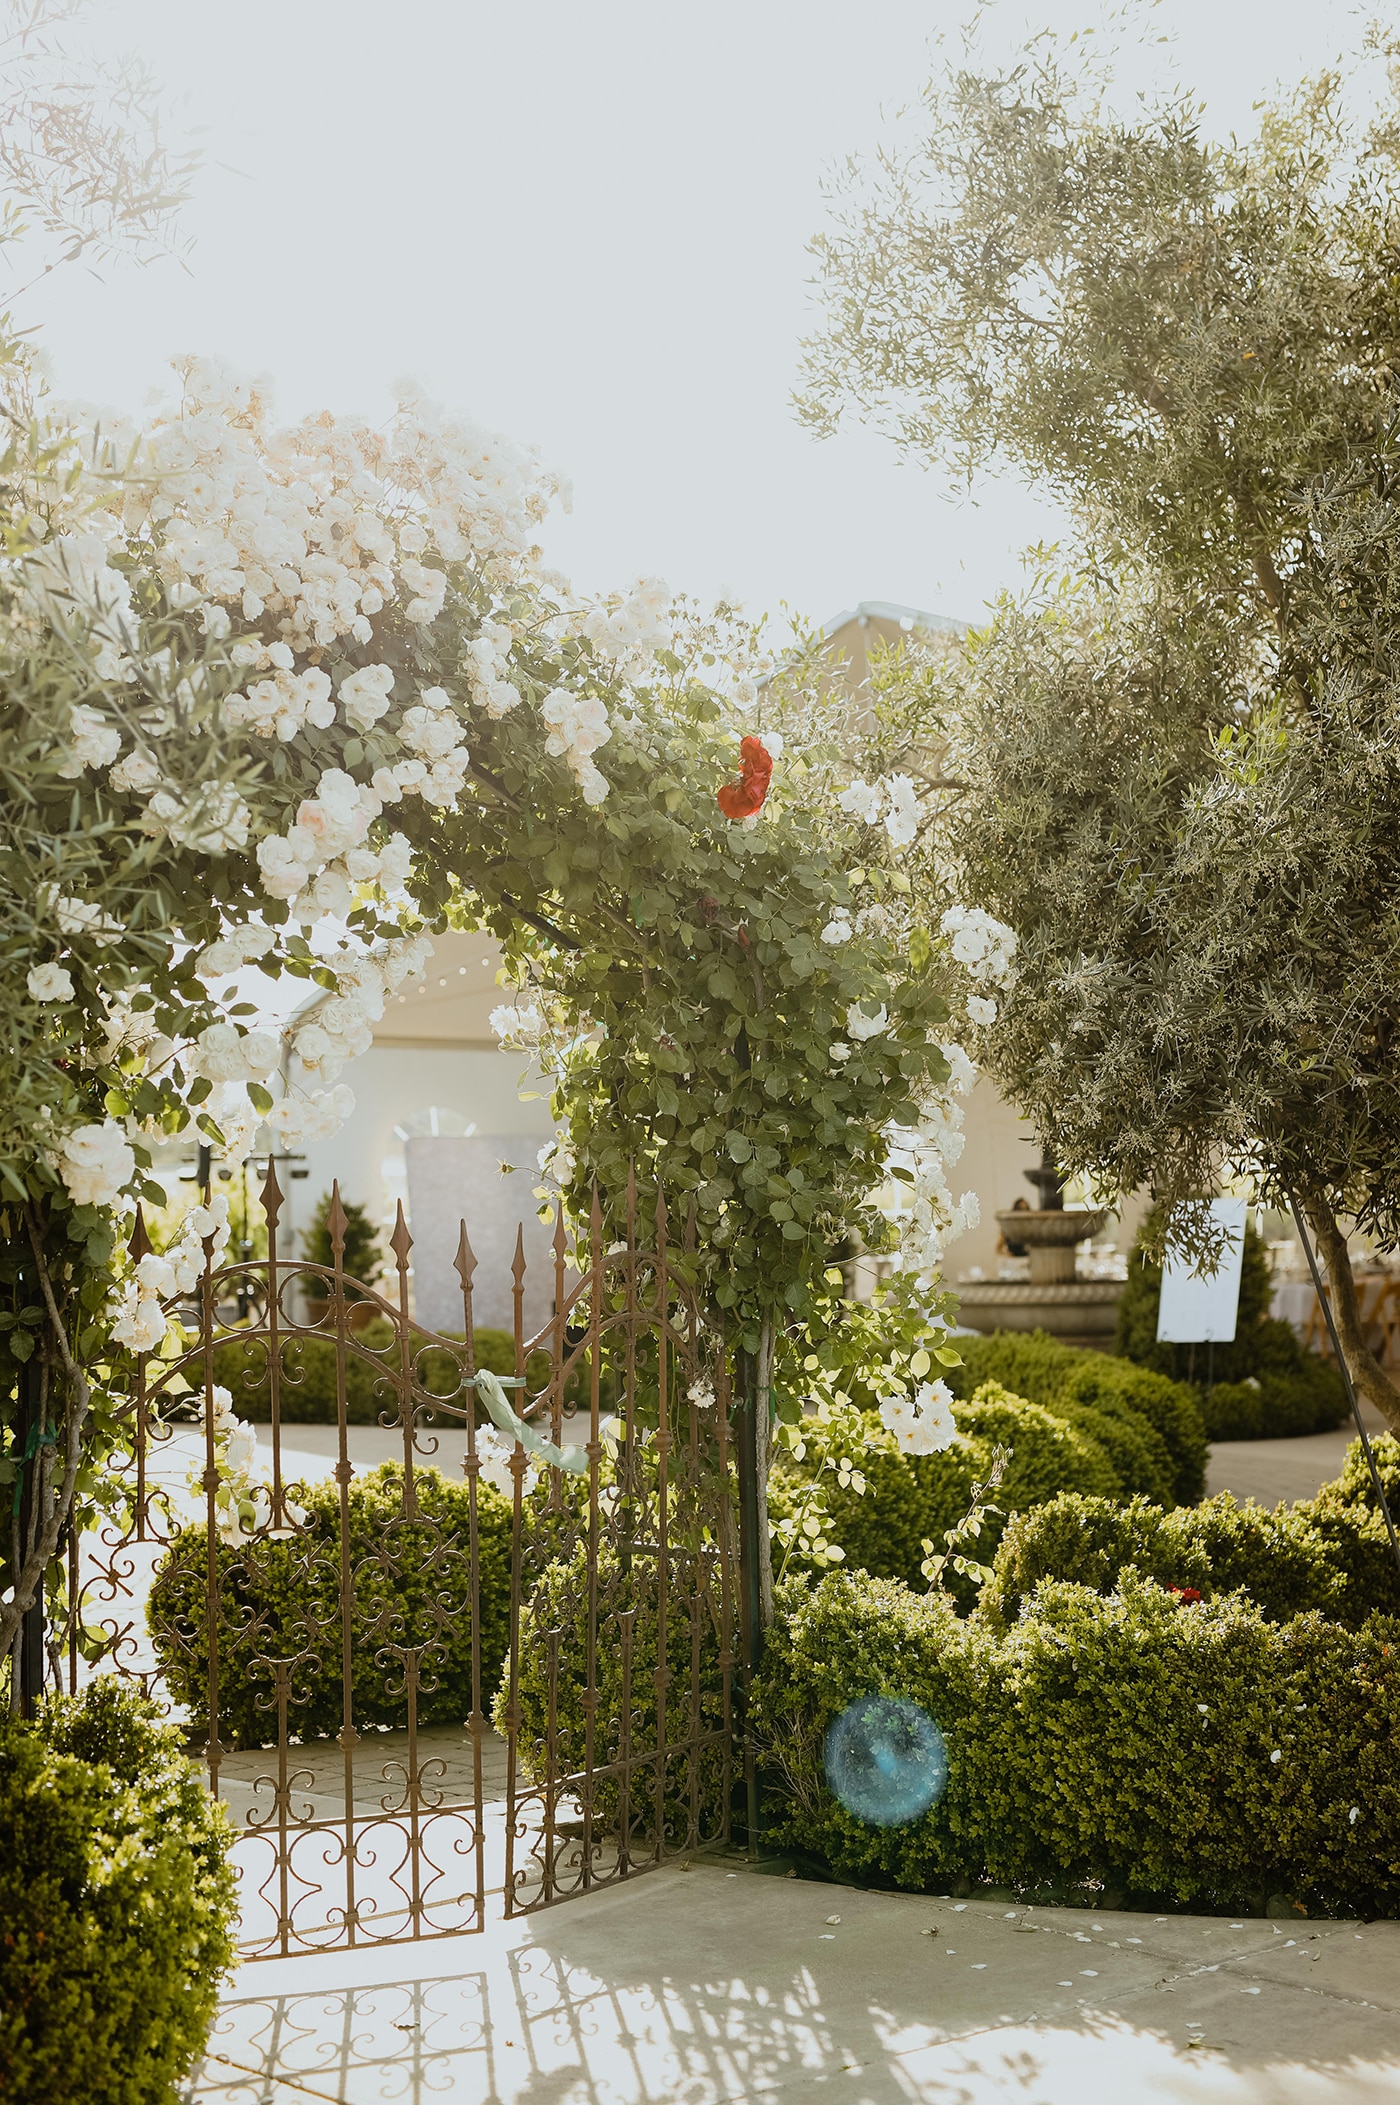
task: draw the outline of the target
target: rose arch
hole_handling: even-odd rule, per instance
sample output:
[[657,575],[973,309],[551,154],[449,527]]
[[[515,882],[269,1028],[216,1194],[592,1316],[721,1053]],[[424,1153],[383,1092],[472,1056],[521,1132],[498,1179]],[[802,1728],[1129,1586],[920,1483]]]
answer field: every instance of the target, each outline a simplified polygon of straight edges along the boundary
[[[553,1072],[560,1136],[544,1191],[584,1219],[594,1191],[614,1222],[631,1175],[694,1210],[698,1281],[762,1383],[775,1323],[801,1323],[823,1292],[833,1246],[854,1230],[889,1248],[926,1295],[955,1209],[945,1175],[969,1069],[954,1040],[973,983],[928,908],[936,889],[908,736],[853,724],[802,645],[779,667],[735,610],[672,601],[657,582],[588,602],[543,565],[536,533],[558,488],[531,453],[402,391],[387,429],[327,413],[281,429],[262,390],[206,360],[179,361],[176,397],[141,428],[39,397],[20,346],[9,344],[1,713],[4,1045],[0,1107],[6,1396],[38,1381],[44,1427],[31,1462],[40,1488],[0,1622],[2,1653],[52,1557],[76,1496],[91,1496],[111,1430],[103,1399],[114,1346],[159,1354],[167,1333],[161,1298],[190,1285],[227,1226],[217,1197],[194,1210],[174,1248],[133,1261],[126,1248],[133,1204],[165,1197],[150,1173],[152,1143],[190,1129],[237,1162],[263,1120],[286,1145],[332,1133],[353,1103],[345,1075],[392,990],[423,967],[435,928],[488,926],[501,941],[515,992],[498,1020]],[[234,979],[246,967],[316,983],[328,996],[279,1043]]]

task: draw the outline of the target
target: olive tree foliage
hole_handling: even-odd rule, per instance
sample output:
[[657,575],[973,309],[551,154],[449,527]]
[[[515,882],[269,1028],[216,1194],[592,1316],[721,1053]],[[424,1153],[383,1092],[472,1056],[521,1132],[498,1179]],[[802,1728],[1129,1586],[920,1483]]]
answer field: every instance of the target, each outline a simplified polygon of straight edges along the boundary
[[180,216],[199,158],[165,143],[160,96],[146,71],[131,60],[103,62],[84,52],[72,36],[72,24],[85,12],[86,0],[4,0],[0,22],[0,241],[31,244],[18,252],[21,269],[31,260],[36,278],[80,259],[90,270],[102,264],[184,254],[191,245],[181,231]]
[[1102,78],[1076,87],[1048,41],[1002,72],[965,59],[930,88],[923,145],[854,178],[819,249],[827,290],[826,332],[809,348],[807,415],[828,424],[848,403],[965,475],[1009,462],[1059,499],[1074,524],[1069,574],[1000,605],[952,675],[907,671],[903,701],[949,735],[958,787],[934,797],[965,895],[1008,921],[1020,939],[1016,982],[975,1049],[1069,1166],[1112,1194],[1148,1184],[1167,1200],[1173,1239],[1203,1249],[1199,1197],[1233,1174],[1279,1204],[1296,1195],[1323,1246],[1346,1357],[1357,1384],[1400,1430],[1400,1392],[1365,1346],[1345,1240],[1351,1222],[1389,1249],[1400,1243],[1400,1125],[1396,1057],[1400,781],[1396,776],[1393,374],[1400,341],[1396,82],[1360,117],[1352,83],[1329,77],[1262,111],[1252,140],[1219,144],[1203,134],[1192,99],[1171,93],[1125,122],[1110,111]]

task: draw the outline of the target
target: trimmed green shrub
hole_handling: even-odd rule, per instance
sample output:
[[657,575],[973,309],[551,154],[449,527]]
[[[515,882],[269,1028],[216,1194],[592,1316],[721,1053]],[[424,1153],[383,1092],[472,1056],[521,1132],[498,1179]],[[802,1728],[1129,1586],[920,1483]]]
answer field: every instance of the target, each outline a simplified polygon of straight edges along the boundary
[[1051,1407],[1055,1416],[1095,1441],[1110,1461],[1122,1496],[1143,1496],[1162,1506],[1174,1506],[1174,1479],[1169,1452],[1153,1424],[1129,1408],[1103,1410],[1091,1405],[1068,1402]]
[[[604,1542],[598,1549],[596,1618],[590,1610],[586,1542],[545,1568],[519,1613],[518,1751],[527,1776],[538,1785],[589,1769],[597,1771],[586,1810],[609,1833],[623,1825],[638,1855],[653,1847],[660,1826],[667,1847],[694,1847],[721,1834],[726,1804],[728,1725],[721,1665],[723,1637],[717,1597],[711,1584],[698,1589],[680,1547],[673,1548],[666,1620],[665,1676],[658,1696],[659,1619],[654,1557],[636,1553],[625,1570],[614,1547]],[[508,1689],[503,1685],[496,1698],[496,1726],[504,1732]],[[692,1751],[687,1743],[702,1733],[714,1736],[708,1747]],[[692,1662],[699,1664],[699,1693],[692,1709]],[[593,1626],[592,1700],[589,1691],[589,1625]],[[673,1753],[656,1759],[660,1730]],[[732,1655],[737,1656],[737,1631],[731,1634]]]
[[[284,1424],[337,1422],[337,1346],[333,1337],[291,1336],[280,1343],[279,1417]],[[397,1374],[399,1350],[395,1328],[387,1319],[377,1319],[346,1340],[346,1415],[349,1425],[397,1423],[397,1397],[384,1367]],[[245,1339],[233,1334],[214,1348],[214,1380],[230,1390],[234,1412],[247,1422],[269,1423],[271,1414],[267,1339],[260,1335]],[[460,1399],[461,1367],[455,1356],[441,1347],[420,1347],[415,1356],[416,1378],[430,1393]],[[508,1331],[487,1328],[474,1333],[475,1364],[499,1375],[515,1374],[515,1342]],[[549,1372],[543,1355],[536,1355],[527,1368],[527,1378],[541,1385]]]
[[[975,1618],[960,1623],[942,1599],[916,1596],[896,1583],[842,1573],[784,1587],[779,1622],[769,1638],[753,1712],[761,1758],[777,1791],[766,1799],[769,1840],[822,1857],[844,1876],[944,1892],[954,1878],[987,1878],[1033,1892],[1097,1885],[1199,1905],[1256,1905],[1280,1889],[1309,1905],[1394,1914],[1400,1905],[1400,1622],[1379,1619],[1354,1632],[1310,1615],[1271,1624],[1238,1595],[1192,1605],[1135,1576],[1107,1599],[1085,1587],[1044,1581],[1006,1634]],[[826,1785],[821,1752],[828,1725],[855,1699],[872,1694],[912,1698],[938,1723],[947,1743],[950,1779],[939,1803],[903,1827],[874,1828],[841,1806]]]
[[0,2095],[14,2105],[173,2105],[203,2048],[215,2012],[219,1981],[232,1963],[237,1890],[228,1858],[231,1834],[223,1808],[209,1799],[174,1730],[159,1722],[154,1704],[108,1677],[75,1698],[55,1700],[32,1726],[0,1722]]
[[[379,1233],[365,1207],[342,1199],[342,1210],[345,1217],[342,1253],[342,1269],[346,1284],[346,1298],[353,1301],[362,1299],[356,1284],[371,1288],[376,1286],[384,1269],[384,1254]],[[303,1253],[307,1262],[330,1269],[334,1267],[334,1250],[328,1221],[334,1195],[328,1189],[316,1203],[306,1233]],[[307,1289],[319,1289],[319,1282],[307,1280]]]
[[[1170,1489],[1163,1503],[1194,1504],[1204,1493],[1207,1439],[1197,1397],[1191,1389],[1116,1356],[1064,1346],[1043,1332],[1002,1332],[956,1339],[965,1364],[947,1371],[945,1377],[956,1395],[968,1395],[986,1380],[996,1380],[1016,1393],[1059,1414],[1075,1405],[1127,1420],[1147,1444],[1156,1468],[1166,1473]],[[1132,1483],[1129,1488],[1147,1490],[1147,1484]]]
[[[403,1466],[389,1462],[348,1485],[348,1549],[352,1578],[352,1687],[356,1725],[404,1725],[408,1714],[403,1690],[405,1649],[419,1647],[418,1723],[463,1722],[472,1709],[472,1619],[469,1611],[469,1488],[428,1467],[414,1472],[417,1517],[403,1515]],[[307,1738],[331,1735],[343,1724],[340,1592],[341,1515],[337,1484],[292,1485],[290,1496],[307,1514],[306,1528],[290,1540],[255,1538],[235,1548],[219,1544],[219,1734],[226,1744],[254,1747],[277,1739],[276,1660],[287,1667],[289,1732]],[[186,1706],[196,1727],[208,1727],[207,1538],[203,1523],[186,1526],[157,1569],[148,1603],[148,1626],[171,1700]],[[477,1528],[483,1708],[494,1696],[508,1642],[511,1541],[511,1506],[491,1485],[479,1482]]]
[[1344,1385],[1337,1367],[1304,1350],[1290,1325],[1269,1315],[1273,1280],[1266,1247],[1251,1222],[1246,1219],[1235,1339],[1212,1349],[1213,1386],[1206,1388],[1206,1347],[1159,1343],[1156,1334],[1163,1268],[1143,1247],[1154,1223],[1147,1217],[1129,1262],[1127,1282],[1119,1305],[1116,1352],[1173,1379],[1195,1384],[1210,1439],[1226,1440],[1305,1435],[1341,1424],[1348,1410]]
[[[1400,1579],[1385,1522],[1377,1500],[1360,1439],[1350,1442],[1339,1478],[1322,1486],[1314,1498],[1293,1508],[1328,1546],[1329,1557],[1344,1578],[1347,1600],[1371,1605],[1385,1613],[1400,1613]],[[1387,1433],[1372,1440],[1372,1448],[1392,1518],[1400,1514],[1400,1442]]]
[[[1318,1496],[1341,1506],[1366,1508],[1379,1514],[1379,1507],[1361,1439],[1357,1438],[1348,1444],[1340,1476],[1323,1487]],[[1392,1515],[1400,1514],[1400,1442],[1391,1433],[1372,1437],[1370,1443],[1376,1467]]]
[[776,1518],[790,1513],[800,1493],[796,1487],[816,1474],[828,1460],[844,1455],[855,1457],[868,1486],[863,1496],[826,1470],[821,1481],[832,1537],[843,1548],[848,1566],[921,1587],[922,1539],[937,1541],[968,1509],[973,1482],[986,1477],[996,1445],[1012,1448],[1010,1465],[994,1500],[1002,1513],[989,1515],[980,1540],[968,1552],[989,1562],[1008,1514],[1039,1504],[1065,1487],[1114,1498],[1123,1490],[1110,1457],[1089,1430],[1005,1390],[996,1382],[985,1382],[969,1401],[956,1403],[953,1411],[963,1439],[938,1454],[905,1455],[875,1413],[839,1408],[802,1426],[806,1455],[800,1463],[781,1455],[771,1481],[770,1505]]
[[1167,1511],[1138,1498],[1124,1505],[1068,1493],[1014,1519],[1005,1530],[994,1565],[994,1578],[983,1591],[978,1613],[1003,1628],[1012,1623],[1040,1581],[1050,1578],[1084,1585],[1101,1594],[1113,1593],[1129,1568],[1167,1588],[1191,1588],[1204,1595],[1245,1592],[1268,1620],[1282,1620],[1314,1608],[1332,1619],[1358,1624],[1379,1604],[1400,1610],[1400,1595],[1385,1602],[1349,1598],[1347,1578],[1324,1539],[1299,1508],[1269,1511],[1251,1503],[1241,1506],[1227,1492],[1198,1506]]
[[[397,1398],[390,1375],[398,1372],[399,1350],[395,1325],[379,1317],[346,1339],[346,1423],[376,1425],[397,1423]],[[281,1341],[280,1415],[282,1423],[337,1423],[335,1338],[299,1335]],[[264,1336],[240,1337],[235,1332],[214,1348],[214,1380],[229,1388],[236,1413],[247,1422],[269,1423],[271,1412],[267,1341]],[[414,1351],[415,1378],[421,1387],[464,1408],[463,1363],[445,1347],[417,1345]],[[489,1327],[474,1331],[474,1364],[501,1376],[514,1376],[516,1365],[513,1334]],[[566,1401],[585,1414],[589,1407],[588,1362],[585,1354],[576,1365],[566,1384]],[[541,1350],[528,1358],[524,1375],[531,1390],[543,1389],[550,1375],[550,1356]],[[614,1391],[611,1372],[605,1365],[600,1395],[603,1408],[610,1408]],[[445,1414],[439,1423],[456,1425],[461,1419]],[[483,1407],[477,1406],[478,1423],[489,1422]],[[424,1412],[425,1422],[434,1423],[432,1412]]]

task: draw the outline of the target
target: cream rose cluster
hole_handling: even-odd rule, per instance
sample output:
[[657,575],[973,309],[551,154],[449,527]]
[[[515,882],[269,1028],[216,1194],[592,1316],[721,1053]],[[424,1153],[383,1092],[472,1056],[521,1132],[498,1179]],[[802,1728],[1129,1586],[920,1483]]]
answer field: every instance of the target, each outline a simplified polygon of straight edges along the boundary
[[895,1267],[930,1285],[939,1271],[946,1242],[977,1224],[981,1213],[976,1193],[966,1189],[955,1203],[947,1174],[961,1156],[964,1146],[962,1097],[971,1089],[977,1073],[963,1049],[951,1041],[940,1046],[951,1072],[945,1085],[927,1096],[917,1126],[888,1128],[887,1172],[900,1171],[900,1176],[889,1174],[872,1196],[872,1203],[899,1235]]

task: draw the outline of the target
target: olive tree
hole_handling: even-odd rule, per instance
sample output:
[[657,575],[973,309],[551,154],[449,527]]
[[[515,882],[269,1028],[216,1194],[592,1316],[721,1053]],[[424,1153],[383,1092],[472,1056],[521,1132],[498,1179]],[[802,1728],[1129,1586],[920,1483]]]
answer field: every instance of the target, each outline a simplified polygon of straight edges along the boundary
[[1365,1347],[1345,1239],[1349,1221],[1390,1249],[1400,1242],[1400,1101],[1396,1090],[1397,820],[1392,413],[1400,292],[1392,261],[1400,216],[1394,92],[1364,122],[1352,114],[1345,83],[1328,78],[1261,112],[1255,138],[1221,145],[1203,134],[1193,100],[1170,94],[1126,121],[1112,115],[1102,78],[1075,87],[1045,43],[1008,70],[951,67],[929,92],[926,142],[854,182],[819,249],[828,293],[827,328],[809,350],[807,414],[827,423],[848,404],[887,422],[902,445],[974,471],[1011,461],[1066,505],[1075,536],[1068,576],[998,610],[953,672],[905,675],[904,706],[937,720],[954,744],[956,787],[935,793],[966,895],[1010,922],[1020,940],[1017,978],[979,1050],[1069,1166],[1112,1193],[1148,1184],[1172,1204],[1173,1236],[1199,1247],[1190,1202],[1234,1174],[1279,1204],[1296,1195],[1323,1247],[1352,1376],[1400,1432],[1400,1391]]

